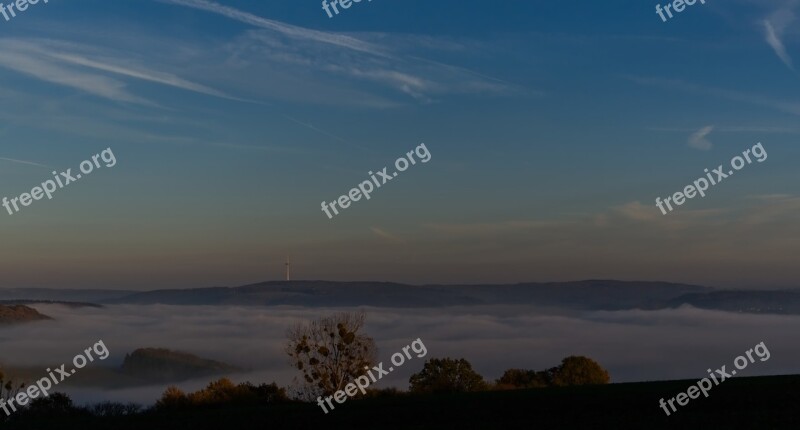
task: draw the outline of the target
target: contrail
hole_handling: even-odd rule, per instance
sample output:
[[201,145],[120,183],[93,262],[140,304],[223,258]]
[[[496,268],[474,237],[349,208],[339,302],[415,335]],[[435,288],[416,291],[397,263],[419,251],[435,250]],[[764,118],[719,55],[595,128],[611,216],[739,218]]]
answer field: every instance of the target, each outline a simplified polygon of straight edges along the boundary
[[0,160],[2,160],[16,163],[30,165],[47,168],[49,169],[51,167],[41,164],[27,161],[8,158],[0,157]]

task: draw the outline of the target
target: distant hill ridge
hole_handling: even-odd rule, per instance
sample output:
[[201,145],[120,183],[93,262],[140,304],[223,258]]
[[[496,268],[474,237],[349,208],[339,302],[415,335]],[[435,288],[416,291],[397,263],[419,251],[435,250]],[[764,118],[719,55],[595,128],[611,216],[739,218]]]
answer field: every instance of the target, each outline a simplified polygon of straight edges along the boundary
[[508,304],[527,304],[545,306],[565,306],[584,309],[622,309],[634,306],[651,306],[691,293],[702,293],[710,291],[707,287],[660,282],[589,281],[557,283],[529,283],[498,285],[411,285],[387,282],[274,281],[235,287],[221,287],[190,289],[173,289],[142,292],[103,301],[109,304],[227,305],[260,306],[290,305],[312,307],[347,306],[370,306],[394,308],[464,306]]
[[21,300],[0,300],[0,305],[28,305],[47,304],[60,305],[68,307],[77,308],[86,307],[101,308],[102,305],[92,303],[78,302],[65,301],[43,300],[34,300],[25,299]]
[[0,300],[11,301],[19,301],[23,300],[36,301],[47,301],[70,302],[96,303],[107,299],[118,298],[139,292],[132,290],[114,290],[92,289],[67,289],[45,288],[5,288],[0,290]]
[[721,290],[695,285],[661,282],[601,280],[587,280],[571,282],[530,283],[507,284],[411,285],[390,282],[284,281],[272,281],[235,287],[216,287],[185,289],[164,289],[148,291],[100,290],[94,296],[90,290],[20,289],[6,290],[0,289],[0,299],[27,299],[95,302],[105,304],[138,304],[268,306],[287,305],[305,307],[343,307],[366,306],[394,308],[423,308],[457,306],[500,305],[524,305],[585,310],[665,309],[688,305],[705,309],[735,312],[791,314],[800,314],[800,290],[763,291]]

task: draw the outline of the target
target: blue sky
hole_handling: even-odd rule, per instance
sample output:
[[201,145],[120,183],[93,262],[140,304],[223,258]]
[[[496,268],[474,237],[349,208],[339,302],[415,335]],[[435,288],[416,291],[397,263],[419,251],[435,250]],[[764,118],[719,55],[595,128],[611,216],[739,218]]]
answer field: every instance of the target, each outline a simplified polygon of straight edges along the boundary
[[[412,282],[514,282],[602,278],[664,280],[730,287],[797,287],[797,176],[800,80],[794,62],[800,51],[797,1],[710,1],[692,6],[665,23],[655,13],[655,2],[579,2],[375,1],[359,3],[329,19],[317,1],[217,2],[202,0],[53,0],[32,6],[8,22],[0,21],[0,196],[15,197],[106,148],[112,148],[118,162],[11,216],[1,211],[0,286],[145,288],[232,285],[280,278],[284,256],[291,255],[298,278]],[[668,196],[760,141],[770,156],[664,217],[654,205],[655,198]],[[432,162],[416,166],[330,221],[320,210],[320,201],[332,201],[422,142],[432,153]]]

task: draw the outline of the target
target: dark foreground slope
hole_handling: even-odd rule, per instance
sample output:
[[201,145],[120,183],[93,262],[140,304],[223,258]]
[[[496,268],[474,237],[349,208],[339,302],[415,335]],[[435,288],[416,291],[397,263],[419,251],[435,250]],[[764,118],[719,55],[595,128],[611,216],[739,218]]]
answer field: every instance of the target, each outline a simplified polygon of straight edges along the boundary
[[710,390],[710,397],[693,400],[668,418],[658,405],[658,398],[671,397],[697,381],[674,381],[566,388],[380,398],[346,402],[326,415],[315,405],[289,403],[247,408],[201,409],[174,412],[167,414],[150,413],[124,418],[103,418],[58,419],[20,424],[8,424],[7,429],[149,430],[154,429],[342,429],[511,429],[518,428],[559,429],[796,429],[800,421],[797,406],[800,402],[800,376],[779,376],[775,377],[736,378]]

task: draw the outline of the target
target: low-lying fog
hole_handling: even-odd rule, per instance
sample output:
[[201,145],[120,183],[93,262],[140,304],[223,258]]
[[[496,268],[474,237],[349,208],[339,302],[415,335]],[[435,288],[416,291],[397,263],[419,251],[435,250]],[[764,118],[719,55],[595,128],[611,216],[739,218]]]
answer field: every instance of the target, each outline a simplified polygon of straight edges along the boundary
[[[420,337],[428,351],[427,357],[412,359],[379,382],[376,387],[396,386],[407,389],[408,376],[421,369],[425,359],[432,357],[466,357],[478,372],[491,380],[498,378],[506,368],[544,369],[557,365],[564,356],[585,354],[601,363],[611,374],[613,382],[621,382],[704,377],[707,368],[731,367],[734,359],[763,340],[771,355],[769,361],[751,363],[739,376],[800,373],[800,346],[795,339],[800,327],[800,316],[754,315],[708,311],[687,307],[674,310],[603,312],[560,312],[527,307],[494,306],[419,310],[368,308],[366,332],[376,340],[381,358],[388,366],[390,355]],[[295,372],[288,364],[284,351],[286,329],[296,323],[344,309],[273,307],[155,306],[114,306],[73,309],[58,305],[35,305],[37,309],[56,320],[0,328],[0,362],[5,366],[42,366],[42,378],[48,365],[64,363],[71,369],[72,358],[101,339],[110,351],[109,359],[86,366],[119,367],[126,353],[142,347],[159,347],[188,352],[204,358],[222,361],[253,370],[231,378],[238,381],[290,383]],[[110,390],[90,387],[58,387],[79,403],[110,400],[151,404],[162,394],[165,385]],[[185,390],[199,389],[212,379],[175,384]]]

